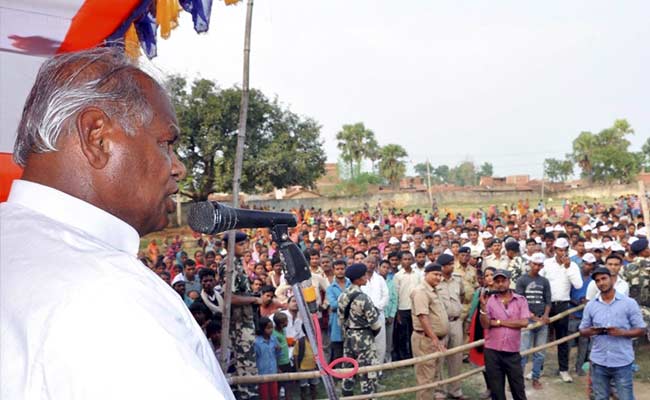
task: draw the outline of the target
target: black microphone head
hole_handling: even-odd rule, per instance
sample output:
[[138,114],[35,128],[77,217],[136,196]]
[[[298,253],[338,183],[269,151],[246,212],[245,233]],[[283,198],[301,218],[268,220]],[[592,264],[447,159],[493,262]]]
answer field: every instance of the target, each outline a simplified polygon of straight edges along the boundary
[[200,202],[190,205],[188,212],[188,223],[192,230],[202,233],[209,234],[213,234],[216,228],[217,222],[217,215],[214,207],[211,202],[206,201],[204,202]]

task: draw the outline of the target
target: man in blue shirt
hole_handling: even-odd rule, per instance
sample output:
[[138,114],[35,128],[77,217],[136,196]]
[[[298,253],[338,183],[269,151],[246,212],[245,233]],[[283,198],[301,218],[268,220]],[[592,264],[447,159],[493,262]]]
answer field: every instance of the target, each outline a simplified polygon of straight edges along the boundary
[[608,400],[610,396],[610,382],[615,385],[619,400],[633,400],[633,370],[634,354],[632,342],[632,338],[643,336],[646,332],[646,325],[643,319],[638,304],[632,299],[614,290],[610,272],[607,268],[599,267],[592,274],[592,278],[595,282],[600,292],[599,296],[590,301],[585,308],[580,326],[580,332],[582,336],[592,337],[591,366],[592,391],[596,400]]
[[[596,259],[594,255],[590,253],[586,253],[581,259],[581,273],[583,284],[580,289],[571,288],[570,293],[570,302],[572,308],[587,302],[586,297],[587,288],[592,279],[591,274],[596,266]],[[582,376],[586,374],[582,367],[587,360],[587,355],[590,341],[589,337],[582,336],[577,339],[578,349],[578,353],[576,357],[575,370],[577,375]],[[577,332],[584,312],[581,310],[573,313],[569,316],[569,334]]]
[[334,267],[333,267],[335,278],[326,291],[326,297],[329,304],[330,313],[329,318],[330,352],[330,360],[334,360],[343,356],[343,342],[342,331],[338,321],[337,313],[338,303],[338,298],[351,284],[350,280],[345,276],[346,264],[344,260],[338,260],[334,262]]

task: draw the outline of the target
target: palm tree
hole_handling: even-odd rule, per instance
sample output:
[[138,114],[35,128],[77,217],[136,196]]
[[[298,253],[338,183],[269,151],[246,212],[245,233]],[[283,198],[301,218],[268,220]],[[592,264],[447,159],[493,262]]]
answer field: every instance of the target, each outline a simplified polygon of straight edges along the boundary
[[388,180],[394,189],[398,189],[400,179],[405,175],[406,169],[406,164],[404,159],[408,156],[407,152],[402,146],[395,144],[389,144],[380,148],[379,172],[381,176]]
[[353,178],[360,173],[361,163],[364,158],[369,158],[369,149],[372,150],[372,146],[378,146],[374,134],[371,130],[365,128],[364,124],[360,122],[352,125],[343,125],[342,130],[337,133],[336,138],[338,141],[337,147],[341,150],[341,159],[348,164],[350,171],[350,176]]

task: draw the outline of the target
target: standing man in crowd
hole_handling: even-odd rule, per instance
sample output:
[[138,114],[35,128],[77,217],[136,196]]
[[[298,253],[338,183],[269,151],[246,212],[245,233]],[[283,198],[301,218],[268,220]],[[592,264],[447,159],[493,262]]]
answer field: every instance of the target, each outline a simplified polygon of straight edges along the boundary
[[528,325],[530,314],[526,299],[510,290],[510,272],[501,268],[494,273],[494,288],[499,293],[489,296],[483,291],[480,296],[480,322],[485,334],[485,347],[484,351],[487,380],[494,400],[505,400],[505,380],[507,376],[513,400],[526,400],[524,379],[520,352],[521,330]]
[[[253,376],[257,375],[254,344],[255,340],[255,323],[256,313],[253,306],[262,304],[262,298],[253,296],[250,285],[250,281],[244,269],[241,258],[245,252],[248,236],[242,232],[237,232],[235,236],[235,254],[226,256],[221,265],[219,271],[221,281],[226,282],[225,275],[229,257],[234,257],[232,281],[231,313],[230,326],[230,338],[233,348],[234,367],[238,376]],[[238,385],[236,389],[238,400],[258,399],[257,385]],[[227,245],[229,236],[225,235],[224,241]]]
[[[382,328],[379,319],[379,313],[368,296],[360,290],[367,282],[367,267],[363,264],[354,264],[346,269],[346,276],[352,284],[338,299],[338,313],[339,323],[342,328],[344,336],[344,356],[356,359],[360,367],[377,364],[374,336]],[[371,394],[376,392],[377,375],[376,371],[358,375],[362,394]],[[355,376],[343,380],[342,389],[343,396],[352,396],[355,382]]]
[[[582,287],[582,278],[578,266],[570,260],[567,253],[569,245],[567,238],[560,237],[554,241],[554,257],[545,259],[544,268],[540,271],[539,275],[548,279],[551,289],[551,296],[552,304],[550,318],[569,309],[570,303],[570,291],[572,287],[578,289]],[[569,344],[566,342],[558,345],[557,350],[557,355],[559,367],[559,373],[563,382],[572,382],[573,380],[569,372]],[[569,320],[568,318],[562,318],[552,323],[556,340],[567,336]]]
[[[517,282],[516,287],[516,293],[526,298],[529,307],[531,323],[539,322],[545,324],[541,326],[527,331],[522,332],[521,344],[520,351],[523,352],[531,348],[547,344],[549,316],[551,308],[551,293],[549,281],[545,278],[538,275],[544,265],[545,257],[543,253],[536,253],[531,256],[529,263],[529,270],[527,274],[520,277]],[[544,363],[545,351],[541,350],[532,354],[533,363],[530,377],[533,382],[533,389],[541,389],[542,385],[540,381],[541,371]],[[522,369],[524,369],[528,360],[528,356],[522,356]]]
[[633,372],[634,354],[632,339],[643,336],[646,332],[647,327],[642,317],[638,304],[632,299],[616,291],[612,282],[610,269],[599,267],[591,274],[600,292],[599,296],[589,302],[584,310],[583,318],[580,325],[580,335],[592,338],[592,347],[590,356],[592,389],[595,400],[610,400],[611,384],[616,388],[618,399],[623,400],[634,400],[633,385]]
[[394,339],[395,360],[400,360],[412,358],[412,350],[410,344],[410,339],[412,332],[411,302],[410,295],[412,291],[421,281],[421,275],[412,268],[413,260],[413,255],[409,252],[401,252],[400,257],[401,269],[395,274],[394,279],[395,288],[398,295],[398,310],[396,318],[395,334]]
[[[445,351],[444,340],[448,332],[448,317],[444,306],[437,293],[436,288],[442,278],[442,269],[439,264],[431,263],[425,269],[424,280],[411,292],[412,308],[412,316],[414,329],[411,340],[411,345],[414,357],[419,357],[436,352]],[[415,364],[416,385],[422,385],[436,380],[438,359]],[[416,400],[430,400],[434,398],[434,389],[417,391]]]
[[351,284],[348,278],[345,276],[346,264],[344,260],[340,259],[334,262],[334,271],[335,279],[328,288],[326,294],[329,306],[329,319],[330,351],[330,360],[334,360],[343,356],[343,338],[341,328],[338,317],[338,298]]
[[[462,307],[462,300],[464,297],[464,289],[463,284],[458,278],[453,275],[454,265],[454,257],[448,254],[442,254],[438,257],[437,262],[441,267],[442,279],[436,287],[436,290],[445,308],[448,318],[449,330],[444,342],[446,348],[451,349],[460,346],[464,344],[463,336],[463,320],[461,319]],[[442,379],[442,365],[446,364],[448,377],[452,377],[457,375],[461,372],[463,353],[457,353],[439,360],[439,367],[438,374]],[[459,380],[448,385],[447,390],[449,396],[453,399],[464,399],[464,398]]]
[[386,334],[384,308],[387,304],[389,300],[388,288],[386,282],[382,276],[376,271],[378,260],[375,256],[369,256],[363,261],[367,268],[367,284],[361,287],[362,292],[368,295],[379,314],[379,321],[381,325],[380,331],[375,337],[375,343],[377,359],[383,362],[386,352]]
[[[46,398],[61,399],[76,397],[98,400],[139,398],[172,399],[181,394],[187,398],[234,399],[207,339],[176,292],[137,259],[140,237],[164,229],[175,206],[172,197],[186,171],[173,150],[179,134],[178,122],[166,90],[132,63],[120,48],[115,47],[60,54],[44,61],[25,104],[14,149],[14,161],[23,168],[22,179],[14,181],[7,202],[0,205],[0,263],[3,272],[0,281],[0,399]],[[15,301],[30,292],[29,301]]]
[[[464,296],[462,300],[463,305],[462,307],[461,318],[464,322],[467,319],[474,292],[478,285],[476,273],[476,269],[469,264],[471,248],[464,246],[459,249],[458,259],[457,262],[454,266],[454,275],[461,280],[463,286]],[[468,329],[464,329],[465,332]]]

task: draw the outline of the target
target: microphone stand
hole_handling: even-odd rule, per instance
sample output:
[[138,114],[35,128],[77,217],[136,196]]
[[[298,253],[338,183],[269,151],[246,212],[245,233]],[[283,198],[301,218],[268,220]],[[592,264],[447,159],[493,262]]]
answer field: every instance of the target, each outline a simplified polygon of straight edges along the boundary
[[[299,314],[305,327],[306,332],[314,355],[319,354],[319,345],[317,341],[314,324],[311,315],[316,314],[318,310],[318,305],[309,290],[313,290],[311,280],[311,274],[307,260],[296,244],[290,240],[288,232],[288,226],[283,224],[273,225],[271,229],[273,239],[277,242],[287,282],[292,286],[299,310]],[[333,379],[326,370],[319,357],[315,357],[317,365],[329,399],[338,400]]]

